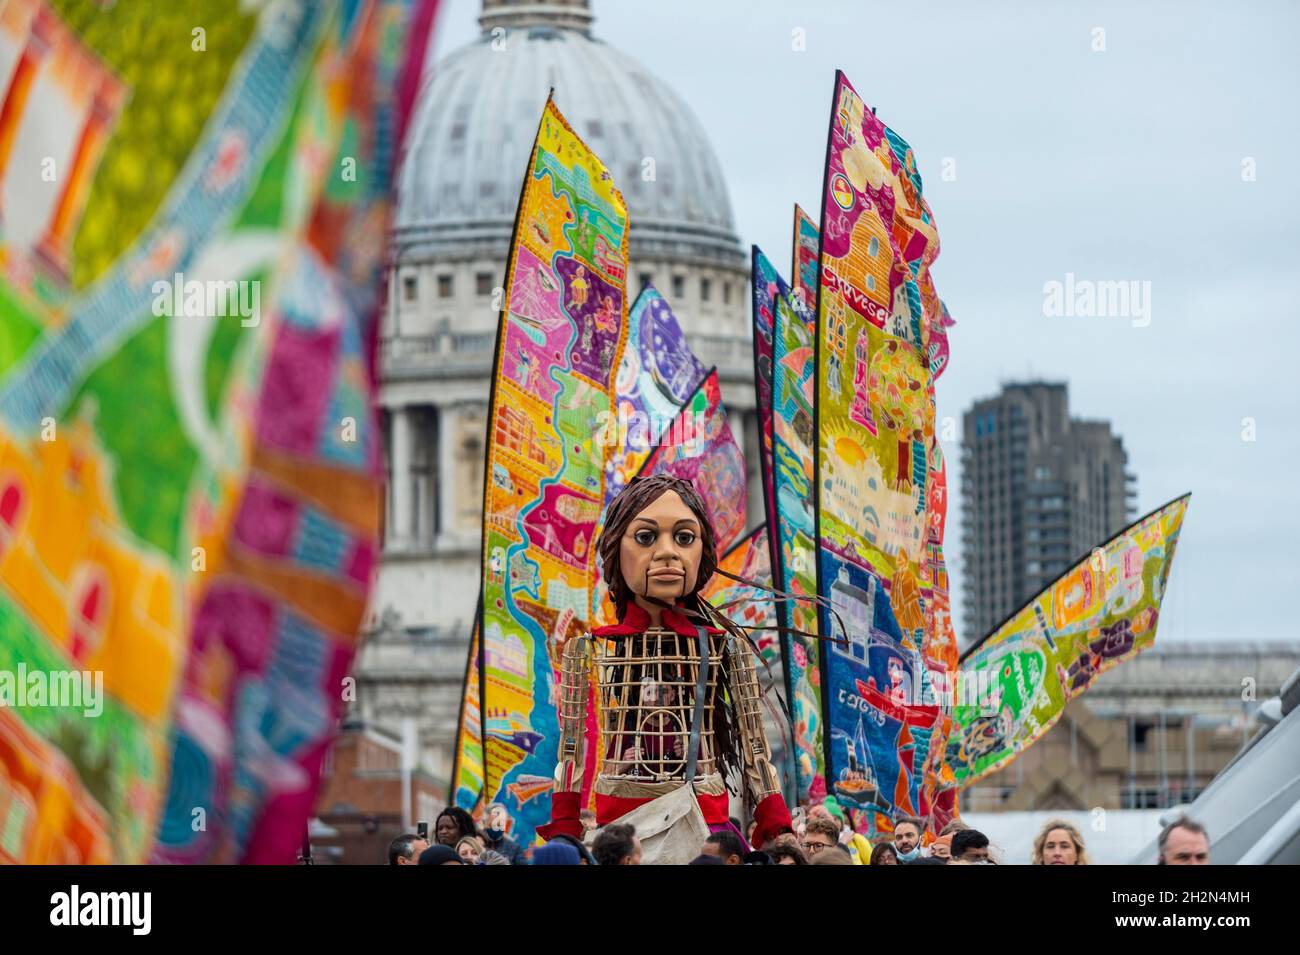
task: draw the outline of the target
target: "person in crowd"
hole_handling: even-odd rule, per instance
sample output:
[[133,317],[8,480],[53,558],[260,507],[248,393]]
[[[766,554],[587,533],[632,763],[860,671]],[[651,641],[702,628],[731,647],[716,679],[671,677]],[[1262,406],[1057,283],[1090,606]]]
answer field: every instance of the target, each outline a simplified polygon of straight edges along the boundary
[[602,866],[611,865],[640,865],[642,856],[641,844],[635,833],[635,827],[630,824],[616,824],[606,825],[593,843],[592,852],[598,864]]
[[776,843],[766,850],[774,865],[808,865],[807,861],[803,853],[797,846],[786,843]]
[[510,861],[498,852],[489,849],[483,851],[480,855],[477,864],[481,866],[496,865],[511,865]]
[[971,828],[959,819],[954,818],[947,823],[940,831],[940,835],[950,835],[961,830]]
[[900,864],[909,864],[923,857],[921,846],[921,840],[923,829],[923,825],[920,820],[910,816],[901,816],[895,821],[893,844],[897,854]]
[[555,839],[534,849],[532,864],[536,866],[556,865],[577,866],[582,864],[580,855],[575,847],[566,841]]
[[1089,860],[1085,844],[1079,829],[1068,821],[1061,819],[1050,819],[1044,825],[1035,838],[1031,854],[1031,865],[1089,865]]
[[501,854],[513,865],[526,864],[525,851],[517,842],[506,835],[510,818],[504,806],[499,803],[493,803],[486,808],[484,816],[484,826],[482,834],[485,847]]
[[806,824],[804,837],[800,844],[800,848],[811,863],[816,861],[818,856],[838,845],[839,830],[833,819],[826,815],[810,811]]
[[989,863],[989,839],[982,833],[973,829],[964,829],[953,834],[951,846],[951,859],[949,864],[960,865],[985,864]]
[[465,836],[458,841],[454,847],[458,855],[465,864],[472,865],[477,864],[485,847],[478,836]]
[[858,865],[870,864],[871,845],[869,841],[852,827],[843,808],[834,796],[828,796],[821,805],[840,829],[838,841],[849,848],[853,864]]
[[[825,848],[811,857],[809,865],[853,865],[850,855],[847,849],[836,843]],[[809,830],[807,838],[813,838],[812,828],[818,820],[810,819],[808,824]]]
[[881,842],[873,846],[869,864],[872,865],[898,865],[899,863],[897,852],[892,844],[887,842]]
[[1173,820],[1162,831],[1158,839],[1158,865],[1210,865],[1210,846],[1207,831],[1202,824],[1184,815]]
[[707,837],[701,849],[701,855],[714,855],[721,859],[726,865],[743,865],[747,850],[738,835],[730,829],[722,829]]
[[409,833],[397,836],[390,844],[388,850],[388,865],[417,865],[420,854],[428,847],[428,842],[415,834]]
[[477,828],[470,814],[460,807],[450,806],[440,812],[435,822],[434,831],[435,843],[454,848],[463,837],[477,835]]
[[552,838],[552,841],[560,840],[573,846],[578,853],[581,865],[596,865],[595,860],[591,853],[590,849],[579,839],[571,835],[565,834],[558,834]]
[[951,859],[951,843],[953,836],[953,832],[945,835],[941,835],[934,840],[930,847],[930,857],[936,859],[943,860],[945,863]]
[[687,865],[727,865],[724,861],[715,855],[711,855],[703,853],[692,860]]
[[594,810],[583,808],[579,813],[579,819],[586,833],[598,828],[597,817]]
[[431,865],[463,865],[464,863],[451,846],[440,844],[435,844],[425,849],[419,857],[418,864],[422,866]]

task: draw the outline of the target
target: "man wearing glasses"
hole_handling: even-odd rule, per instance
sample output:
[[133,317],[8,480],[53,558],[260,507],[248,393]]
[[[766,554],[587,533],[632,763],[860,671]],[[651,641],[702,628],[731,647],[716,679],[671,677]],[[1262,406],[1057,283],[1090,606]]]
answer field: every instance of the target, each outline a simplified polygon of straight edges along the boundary
[[799,845],[810,862],[820,853],[836,847],[839,834],[835,823],[829,819],[818,816],[810,816],[807,821],[803,838]]

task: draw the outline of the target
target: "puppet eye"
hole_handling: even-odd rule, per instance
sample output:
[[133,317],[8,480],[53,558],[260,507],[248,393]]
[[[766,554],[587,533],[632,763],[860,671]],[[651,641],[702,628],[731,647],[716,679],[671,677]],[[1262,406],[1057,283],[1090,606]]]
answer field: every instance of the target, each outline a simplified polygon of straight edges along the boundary
[[696,535],[694,531],[688,530],[681,530],[676,533],[675,538],[678,545],[683,547],[687,547],[693,544],[696,539]]
[[655,532],[647,528],[642,528],[635,533],[634,538],[637,543],[643,546],[649,546],[654,543],[656,536]]

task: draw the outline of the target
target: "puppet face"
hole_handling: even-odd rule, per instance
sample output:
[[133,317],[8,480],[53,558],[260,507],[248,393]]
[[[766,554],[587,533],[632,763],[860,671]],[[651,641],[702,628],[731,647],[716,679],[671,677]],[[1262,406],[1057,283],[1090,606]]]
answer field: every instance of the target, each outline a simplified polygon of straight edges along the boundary
[[619,566],[625,582],[639,603],[651,603],[641,599],[648,596],[670,604],[694,591],[703,550],[702,529],[694,513],[675,491],[668,490],[648,505],[631,520],[620,541]]

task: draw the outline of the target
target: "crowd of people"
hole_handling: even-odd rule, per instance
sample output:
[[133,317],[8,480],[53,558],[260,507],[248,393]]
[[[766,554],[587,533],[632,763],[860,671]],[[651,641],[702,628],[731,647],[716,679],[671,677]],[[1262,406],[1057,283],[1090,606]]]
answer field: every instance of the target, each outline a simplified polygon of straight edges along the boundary
[[[986,835],[954,819],[926,846],[924,821],[906,815],[896,819],[891,834],[872,843],[846,823],[840,807],[821,804],[795,814],[794,831],[784,833],[760,848],[752,848],[741,836],[738,821],[709,834],[691,865],[978,865],[1002,863]],[[403,834],[392,841],[388,853],[389,865],[640,865],[643,851],[633,825],[614,823],[598,829],[594,812],[583,810],[582,821],[589,834],[596,833],[589,842],[564,834],[532,849],[531,859],[525,848],[506,834],[510,819],[504,806],[495,803],[487,807],[480,827],[466,810],[451,806],[438,815],[431,833]],[[1090,859],[1081,829],[1063,819],[1050,819],[1043,826],[1032,843],[1031,865],[1089,865]],[[1166,825],[1157,841],[1159,865],[1195,865],[1210,863],[1210,845],[1205,826],[1183,815]]]

